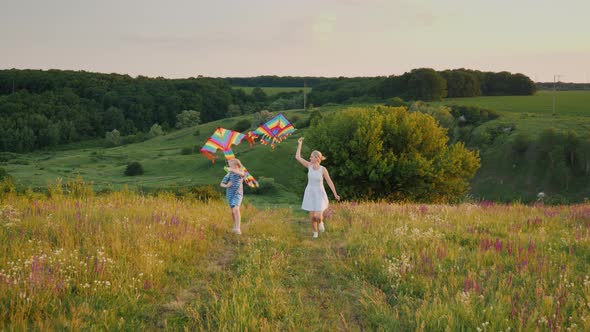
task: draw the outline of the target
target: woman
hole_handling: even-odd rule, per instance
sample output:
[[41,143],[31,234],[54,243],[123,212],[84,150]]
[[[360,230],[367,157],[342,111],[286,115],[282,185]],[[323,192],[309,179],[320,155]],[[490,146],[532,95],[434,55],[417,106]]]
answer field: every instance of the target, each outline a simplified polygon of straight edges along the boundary
[[304,137],[298,139],[298,145],[295,158],[300,163],[308,169],[308,183],[304,193],[302,209],[308,211],[313,230],[313,238],[318,238],[318,231],[323,232],[326,230],[323,222],[323,213],[328,207],[329,201],[323,184],[324,178],[333,193],[336,200],[341,200],[338,194],[326,168],[320,165],[321,161],[325,159],[320,152],[316,150],[311,153],[309,162],[301,157],[301,150]]

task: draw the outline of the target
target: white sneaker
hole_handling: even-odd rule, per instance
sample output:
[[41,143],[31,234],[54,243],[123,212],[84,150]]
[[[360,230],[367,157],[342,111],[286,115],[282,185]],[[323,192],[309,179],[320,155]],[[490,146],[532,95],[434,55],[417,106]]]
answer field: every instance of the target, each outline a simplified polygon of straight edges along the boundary
[[319,228],[318,226],[320,232],[325,232],[325,229],[324,222],[320,222],[319,224]]
[[232,228],[232,233],[237,234],[235,235],[240,235],[242,234],[240,229],[238,229],[234,228],[233,230]]
[[313,232],[313,238],[318,238],[318,232]]

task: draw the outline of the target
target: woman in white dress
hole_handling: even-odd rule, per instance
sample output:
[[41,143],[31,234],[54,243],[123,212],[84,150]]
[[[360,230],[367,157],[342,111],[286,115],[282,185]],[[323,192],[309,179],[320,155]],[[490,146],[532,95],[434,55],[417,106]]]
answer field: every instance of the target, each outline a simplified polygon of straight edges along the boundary
[[338,194],[326,168],[320,165],[321,161],[325,159],[319,151],[313,151],[310,156],[310,161],[305,160],[301,156],[302,143],[304,138],[302,136],[298,141],[298,145],[295,158],[300,163],[308,169],[308,183],[305,191],[302,205],[302,209],[308,211],[313,230],[313,238],[318,238],[318,230],[323,233],[325,230],[323,219],[323,213],[328,207],[328,199],[323,182],[325,178],[337,201],[341,199]]

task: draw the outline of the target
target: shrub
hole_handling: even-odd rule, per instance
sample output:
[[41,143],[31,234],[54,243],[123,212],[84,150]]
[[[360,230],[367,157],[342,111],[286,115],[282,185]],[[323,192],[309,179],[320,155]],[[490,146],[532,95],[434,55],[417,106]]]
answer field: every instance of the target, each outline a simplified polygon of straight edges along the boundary
[[193,148],[191,147],[183,147],[180,152],[182,156],[183,155],[189,155],[193,153]]
[[132,176],[143,175],[144,173],[144,171],[142,165],[138,162],[132,162],[127,165],[127,166],[124,174],[127,176]]
[[309,120],[310,124],[313,125],[322,120],[323,117],[319,110],[315,110],[310,113]]
[[484,109],[476,106],[464,106],[453,105],[451,108],[451,114],[457,119],[461,119],[460,124],[463,125],[478,125],[488,121],[496,119],[500,117],[499,113],[493,110],[488,109]]
[[308,118],[306,119],[302,119],[294,123],[295,128],[301,129],[306,128],[310,126],[310,119]]
[[394,98],[389,98],[384,102],[385,106],[395,107],[406,106],[407,106],[407,104],[402,98],[398,97],[392,97]]
[[6,170],[4,168],[0,167],[0,180],[5,179],[3,178],[8,177],[10,176]]
[[14,183],[13,178],[10,176],[6,176],[0,180],[0,197],[3,197],[8,194],[16,192],[16,187]]
[[182,197],[191,199],[195,199],[200,201],[207,202],[211,200],[220,200],[224,197],[220,190],[215,187],[210,185],[204,186],[197,186],[181,188],[175,191],[175,195],[178,197]]
[[247,130],[251,127],[251,121],[246,119],[242,119],[242,120],[236,122],[232,128],[235,131],[239,132],[243,132]]
[[113,129],[112,131],[108,132],[105,133],[105,138],[107,146],[116,146],[120,145],[122,141],[120,133],[117,129]]
[[66,190],[69,195],[76,198],[88,198],[93,196],[94,194],[92,187],[93,187],[93,182],[85,182],[79,174],[76,178],[68,180],[65,185]]
[[257,188],[252,188],[252,193],[257,195],[262,194],[270,193],[272,192],[276,192],[278,187],[276,182],[274,178],[268,178],[260,176],[258,180],[259,187]]
[[163,130],[161,126],[157,123],[154,123],[150,129],[149,134],[150,137],[155,137],[163,135]]

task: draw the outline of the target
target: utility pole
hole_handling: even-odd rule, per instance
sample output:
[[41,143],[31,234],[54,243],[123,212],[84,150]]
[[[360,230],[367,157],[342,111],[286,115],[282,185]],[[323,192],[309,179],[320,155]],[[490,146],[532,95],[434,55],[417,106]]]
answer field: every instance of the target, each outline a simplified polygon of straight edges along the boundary
[[552,115],[555,116],[556,114],[556,80],[559,81],[561,75],[555,75],[554,73],[554,77],[553,94],[553,100]]
[[304,79],[304,83],[303,96],[304,98],[303,103],[303,109],[305,112],[306,108],[306,82]]

